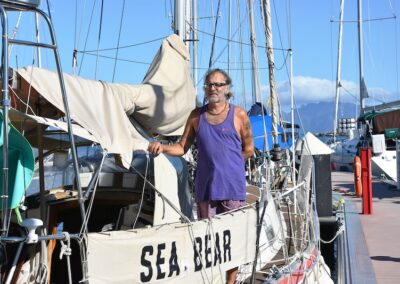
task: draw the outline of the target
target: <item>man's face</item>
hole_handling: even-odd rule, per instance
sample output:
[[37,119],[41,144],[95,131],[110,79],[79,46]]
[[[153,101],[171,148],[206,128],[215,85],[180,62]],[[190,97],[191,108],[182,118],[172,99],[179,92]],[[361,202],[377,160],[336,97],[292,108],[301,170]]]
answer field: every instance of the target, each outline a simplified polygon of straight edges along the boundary
[[229,92],[229,85],[226,85],[226,83],[224,75],[218,72],[217,72],[210,75],[207,82],[204,87],[206,97],[209,103],[214,103],[225,102],[226,100],[226,96]]

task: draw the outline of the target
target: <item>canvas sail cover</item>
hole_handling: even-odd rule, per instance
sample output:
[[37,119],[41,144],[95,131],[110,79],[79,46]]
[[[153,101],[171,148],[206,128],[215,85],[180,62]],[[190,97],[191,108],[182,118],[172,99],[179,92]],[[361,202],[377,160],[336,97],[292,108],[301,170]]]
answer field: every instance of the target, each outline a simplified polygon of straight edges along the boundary
[[[178,36],[172,35],[164,40],[160,49],[156,55],[141,85],[118,84],[85,79],[75,76],[64,74],[64,78],[71,118],[89,132],[110,153],[121,154],[122,161],[126,167],[130,164],[133,150],[146,150],[148,142],[135,128],[130,121],[129,116],[138,122],[149,135],[159,134],[167,136],[174,135],[181,135],[187,118],[195,105],[195,91],[190,72],[189,54],[186,47]],[[25,67],[17,70],[19,95],[25,96],[25,100],[30,93],[29,104],[33,107],[39,102],[43,105],[43,97],[47,104],[43,108],[43,116],[50,118],[56,118],[60,111],[64,113],[64,108],[59,81],[56,72],[34,67]]]
[[400,110],[392,110],[394,111],[383,112],[378,115],[377,115],[372,119],[373,131],[374,134],[383,134],[385,131],[385,129],[399,129],[400,127]]

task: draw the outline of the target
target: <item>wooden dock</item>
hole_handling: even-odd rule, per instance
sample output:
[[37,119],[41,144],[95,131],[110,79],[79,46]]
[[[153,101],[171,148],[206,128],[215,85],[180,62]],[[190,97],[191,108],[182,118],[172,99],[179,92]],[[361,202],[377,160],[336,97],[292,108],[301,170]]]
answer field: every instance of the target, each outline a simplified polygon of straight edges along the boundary
[[351,283],[377,283],[379,284],[400,283],[400,193],[397,189],[386,184],[373,177],[373,186],[372,215],[362,215],[362,199],[355,196],[354,191],[353,173],[347,172],[332,172],[332,188],[334,192],[334,199],[345,198],[345,210],[346,230],[351,268]]

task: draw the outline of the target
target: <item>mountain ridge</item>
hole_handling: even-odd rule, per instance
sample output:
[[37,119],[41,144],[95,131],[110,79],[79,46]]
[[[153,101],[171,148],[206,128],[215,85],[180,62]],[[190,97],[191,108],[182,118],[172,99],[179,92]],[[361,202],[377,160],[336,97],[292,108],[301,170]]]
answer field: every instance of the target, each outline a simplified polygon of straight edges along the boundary
[[[332,102],[317,102],[315,103],[311,103],[305,104],[296,109],[295,110],[295,123],[299,125],[304,131],[304,133],[311,132],[315,133],[326,132],[333,132],[334,106]],[[338,114],[338,119],[345,118],[356,118],[356,113],[359,114],[358,108],[356,112],[356,105],[351,103],[341,103],[339,107]],[[283,119],[287,121],[291,121],[291,116],[290,112],[282,112]]]

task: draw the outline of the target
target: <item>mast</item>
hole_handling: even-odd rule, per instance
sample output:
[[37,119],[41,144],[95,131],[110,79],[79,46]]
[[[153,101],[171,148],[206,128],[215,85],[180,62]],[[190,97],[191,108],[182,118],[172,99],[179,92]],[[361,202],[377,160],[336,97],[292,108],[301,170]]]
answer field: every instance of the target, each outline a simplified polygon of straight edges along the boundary
[[252,60],[252,83],[253,93],[253,103],[257,102],[261,102],[260,90],[259,86],[260,86],[259,80],[258,69],[258,57],[256,48],[257,44],[256,45],[255,28],[254,21],[253,4],[253,0],[248,0],[249,13],[250,29],[251,54]]
[[185,38],[184,25],[184,10],[185,12],[184,4],[184,0],[175,0],[174,19],[174,33],[178,35],[182,40]]
[[362,115],[364,112],[364,98],[368,97],[368,96],[365,84],[363,70],[363,50],[362,23],[363,19],[362,18],[362,0],[358,0],[358,36],[359,58],[359,74],[360,96],[360,114]]
[[296,186],[296,170],[295,172],[296,167],[295,160],[296,162],[295,155],[295,129],[294,124],[295,126],[294,119],[294,102],[293,81],[293,54],[291,46],[289,51],[290,65],[290,80],[289,78],[290,86],[291,107],[291,128],[292,144],[291,148],[292,152],[292,180],[293,186]]
[[184,3],[184,16],[183,21],[184,21],[183,25],[184,29],[183,33],[184,35],[183,40],[186,46],[189,48],[190,39],[191,31],[191,12],[192,14],[191,5],[191,1],[193,0],[185,0]]
[[276,91],[274,69],[274,56],[273,51],[272,30],[271,17],[270,4],[269,0],[263,0],[263,4],[264,8],[263,9],[265,25],[265,32],[267,47],[267,54],[269,75],[270,93],[271,105],[272,127],[273,145],[278,144],[278,128],[277,130],[278,122],[278,107]]
[[339,27],[339,32],[338,47],[337,68],[336,85],[335,106],[334,114],[333,135],[333,140],[334,144],[336,142],[336,138],[338,121],[338,107],[340,94],[341,82],[340,84],[341,76],[340,78],[341,72],[341,64],[342,34],[344,5],[344,0],[340,0],[340,6]]
[[193,80],[195,85],[196,95],[198,94],[197,88],[198,76],[198,47],[197,43],[198,37],[197,28],[198,30],[198,11],[197,0],[193,0],[192,5],[192,15],[193,13],[192,22],[193,26],[192,33],[192,39],[193,41],[192,46],[193,56],[192,54],[193,62]]
[[232,38],[231,31],[232,13],[231,0],[228,0],[228,43],[227,48],[228,52],[227,53],[228,57],[227,66],[227,71],[230,76],[230,62],[231,54],[230,56],[231,50],[231,36]]

